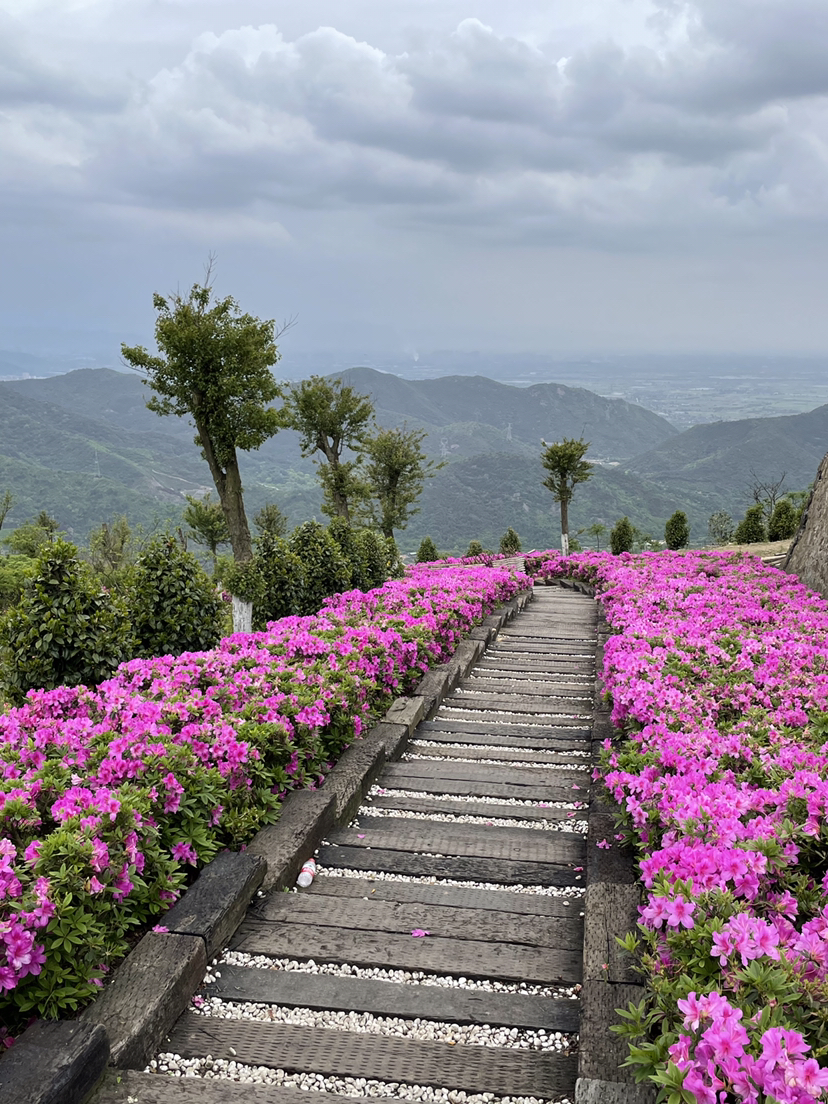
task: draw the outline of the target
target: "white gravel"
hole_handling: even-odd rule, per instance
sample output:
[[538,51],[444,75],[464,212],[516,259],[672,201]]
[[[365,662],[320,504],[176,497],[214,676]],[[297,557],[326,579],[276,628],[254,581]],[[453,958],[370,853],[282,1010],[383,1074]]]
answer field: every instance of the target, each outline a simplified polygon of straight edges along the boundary
[[587,808],[588,803],[576,801],[566,802],[543,802],[521,799],[484,796],[473,796],[439,793],[425,793],[421,791],[409,791],[404,789],[384,788],[374,784],[368,792],[368,798],[383,796],[399,797],[407,799],[421,799],[453,801],[461,800],[466,803],[506,805],[512,807],[529,807],[535,809],[542,808],[574,810]]
[[[506,710],[496,710],[488,709],[478,711],[480,716],[475,718],[475,723],[482,726],[486,724],[511,724],[523,727],[533,727],[545,730],[555,726],[546,721],[539,721],[536,714],[520,714],[520,721],[509,720],[505,722],[499,718],[504,717],[513,718],[517,715]],[[556,716],[564,718],[579,719],[583,720],[583,729],[591,728],[592,720],[591,715],[573,713],[569,714],[559,711],[547,710],[543,710],[543,716]],[[443,711],[450,714],[454,712],[469,713],[466,707],[443,704],[440,709],[439,719],[448,721],[470,719],[462,717],[442,716]]]
[[368,1012],[319,1010],[266,1003],[226,1001],[216,997],[195,997],[193,1010],[199,1015],[211,1018],[277,1023],[358,1033],[471,1046],[565,1053],[572,1051],[577,1046],[577,1036],[552,1031],[512,1028],[482,1024],[462,1025],[444,1021],[418,1018],[408,1020],[397,1017],[376,1016]]
[[[376,871],[369,871],[346,868],[323,867],[319,866],[316,877],[339,877],[381,881],[407,882],[417,884],[455,886],[465,888],[483,889],[524,894],[568,898],[581,897],[584,893],[583,887],[575,886],[539,886],[515,884],[503,884],[441,878],[430,876],[413,876]],[[573,878],[580,880],[581,875],[576,873]]]
[[490,979],[477,979],[417,971],[377,967],[361,967],[349,964],[321,963],[311,959],[280,958],[226,950],[218,963],[211,965],[205,978],[206,984],[221,976],[221,966],[225,964],[260,969],[272,969],[333,976],[385,981],[401,984],[409,984],[497,993],[508,993],[539,996],[557,999],[577,999],[581,989],[580,985],[569,985],[546,986],[538,984],[502,982]]
[[[565,831],[587,833],[588,821],[572,819],[554,820],[529,820],[514,818],[493,817],[487,820],[483,814],[477,816],[449,813],[423,812],[406,810],[388,809],[371,806],[362,806],[358,811],[358,816],[364,816],[422,820],[435,822],[475,824],[485,826],[519,827],[544,831]],[[360,827],[355,823],[350,827]]]
[[553,768],[560,773],[567,773],[576,772],[581,774],[589,770],[589,767],[574,764],[514,760],[506,760],[494,758],[485,758],[421,754],[407,752],[401,756],[401,761],[434,761],[456,763],[462,762],[520,768],[548,769]]
[[[443,749],[460,750],[472,748],[483,751],[490,751],[495,754],[502,752],[507,745],[490,745],[473,742],[452,742],[436,741],[425,739],[414,739],[409,742],[409,747],[430,747]],[[528,754],[533,754],[537,752],[555,755],[556,761],[575,757],[584,758],[589,758],[592,752],[585,750],[567,750],[557,751],[544,747],[520,749],[516,750],[524,751]]]
[[[473,1094],[453,1089],[379,1081],[374,1079],[329,1077],[315,1073],[291,1074],[283,1070],[206,1057],[202,1058],[185,1058],[165,1051],[150,1063],[145,1072],[164,1073],[177,1077],[200,1077],[206,1079],[223,1079],[243,1083],[281,1085],[327,1094],[350,1096],[383,1097],[420,1102],[424,1104],[544,1104],[542,1099],[529,1096],[497,1096],[491,1093]],[[562,1104],[572,1104],[570,1097],[555,1098]]]

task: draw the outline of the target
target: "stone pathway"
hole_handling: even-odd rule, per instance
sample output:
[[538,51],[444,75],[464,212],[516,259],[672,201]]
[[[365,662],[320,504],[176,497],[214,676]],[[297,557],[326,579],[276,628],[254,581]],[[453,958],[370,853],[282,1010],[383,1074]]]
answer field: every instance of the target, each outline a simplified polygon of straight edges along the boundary
[[320,871],[310,889],[259,897],[202,990],[146,1073],[121,1071],[94,1097],[94,1104],[307,1104],[308,1089],[336,1097],[490,1104],[574,1099],[583,949],[583,877],[594,685],[596,610],[592,599],[556,588],[536,588],[535,600],[500,635],[431,721],[421,723],[401,760],[388,764],[352,825],[335,831],[319,850]]

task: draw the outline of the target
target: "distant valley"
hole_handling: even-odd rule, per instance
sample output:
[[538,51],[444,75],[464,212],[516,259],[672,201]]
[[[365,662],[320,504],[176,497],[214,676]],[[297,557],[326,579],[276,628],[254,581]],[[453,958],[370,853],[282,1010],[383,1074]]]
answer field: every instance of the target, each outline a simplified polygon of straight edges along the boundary
[[[597,465],[593,478],[577,490],[571,513],[572,530],[600,521],[610,526],[625,513],[641,529],[660,535],[666,518],[678,507],[689,513],[695,539],[704,539],[709,514],[720,508],[740,515],[747,504],[746,489],[752,470],[763,479],[788,471],[787,488],[800,489],[808,485],[828,444],[828,405],[805,414],[700,425],[680,433],[664,418],[638,404],[603,397],[582,388],[548,382],[520,388],[472,374],[413,381],[362,367],[341,374],[357,390],[372,395],[379,425],[423,426],[429,454],[447,464],[426,486],[419,513],[399,539],[408,551],[428,532],[443,551],[461,551],[472,537],[494,547],[508,525],[516,527],[527,547],[557,542],[557,508],[542,484],[541,441],[584,435],[591,443],[589,456]],[[9,486],[16,499],[8,527],[45,508],[79,539],[100,522],[120,512],[147,526],[178,520],[186,494],[199,494],[211,488],[208,469],[193,441],[193,428],[180,418],[160,418],[145,408],[147,391],[138,376],[105,369],[84,369],[58,376],[0,382],[0,491]],[[294,524],[321,513],[314,464],[300,457],[296,434],[282,431],[256,452],[243,456],[246,499],[251,514],[267,501],[276,502]]]

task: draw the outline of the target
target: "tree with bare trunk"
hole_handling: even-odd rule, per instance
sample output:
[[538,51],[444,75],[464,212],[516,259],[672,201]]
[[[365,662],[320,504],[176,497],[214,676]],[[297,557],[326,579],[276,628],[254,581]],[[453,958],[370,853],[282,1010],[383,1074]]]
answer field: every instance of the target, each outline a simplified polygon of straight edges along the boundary
[[[281,426],[300,432],[302,456],[310,456],[317,452],[323,457],[316,460],[324,495],[322,511],[331,517],[341,517],[350,525],[352,508],[357,501],[364,502],[368,496],[368,488],[359,472],[359,465],[366,442],[368,430],[374,416],[374,408],[369,396],[360,394],[340,379],[313,376],[290,387],[281,415]],[[344,459],[343,454],[346,449],[352,453],[352,459]]]
[[568,506],[572,499],[576,485],[588,480],[592,473],[593,465],[583,459],[590,445],[582,439],[565,439],[561,442],[548,444],[543,440],[544,450],[541,456],[541,462],[549,474],[543,483],[552,493],[554,500],[560,504],[561,518],[561,545],[564,556],[569,554]]
[[783,488],[787,474],[784,470],[778,478],[769,477],[763,479],[758,476],[752,468],[750,472],[751,479],[747,489],[752,501],[757,505],[761,505],[765,518],[765,525],[768,525],[776,507],[781,498],[785,497],[786,493]]
[[[252,541],[244,506],[238,452],[257,449],[281,427],[279,412],[269,404],[281,396],[281,389],[269,369],[281,358],[275,341],[292,324],[286,321],[277,332],[274,320],[264,321],[242,312],[233,297],[217,298],[212,291],[212,259],[201,284],[195,284],[186,296],[176,292],[166,298],[157,293],[152,298],[156,312],[155,339],[160,355],[152,355],[144,347],[121,345],[124,361],[141,372],[154,394],[145,405],[158,414],[192,418],[196,431],[195,440],[209,466],[229,533],[234,558],[238,565],[248,564],[253,558]],[[240,609],[237,621],[246,622],[246,607]]]

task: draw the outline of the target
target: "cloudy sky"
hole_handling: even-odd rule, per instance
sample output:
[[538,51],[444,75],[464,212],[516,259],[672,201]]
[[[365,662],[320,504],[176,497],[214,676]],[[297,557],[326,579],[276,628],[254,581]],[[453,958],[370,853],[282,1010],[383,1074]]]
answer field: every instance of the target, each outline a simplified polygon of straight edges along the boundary
[[828,4],[821,0],[260,0],[1,0],[0,22],[0,345],[29,349],[151,339],[151,292],[186,287],[200,277],[208,252],[218,255],[217,288],[262,317],[299,316],[283,351],[477,349],[548,352],[715,351],[828,353]]

